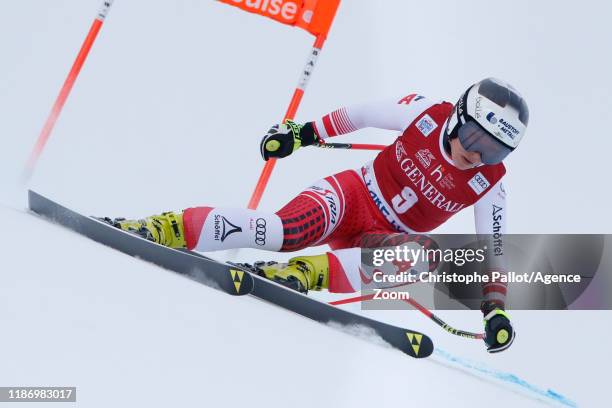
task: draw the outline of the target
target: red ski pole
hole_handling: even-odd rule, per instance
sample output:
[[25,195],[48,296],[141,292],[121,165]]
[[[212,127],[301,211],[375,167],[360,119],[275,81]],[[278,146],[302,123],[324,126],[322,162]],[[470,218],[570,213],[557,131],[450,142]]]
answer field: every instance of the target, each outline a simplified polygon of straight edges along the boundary
[[92,24],[88,33],[61,89],[29,157],[24,170],[24,182],[28,181],[32,174],[39,158],[48,140],[56,122],[68,97],[84,63],[110,9],[114,0],[105,0]]

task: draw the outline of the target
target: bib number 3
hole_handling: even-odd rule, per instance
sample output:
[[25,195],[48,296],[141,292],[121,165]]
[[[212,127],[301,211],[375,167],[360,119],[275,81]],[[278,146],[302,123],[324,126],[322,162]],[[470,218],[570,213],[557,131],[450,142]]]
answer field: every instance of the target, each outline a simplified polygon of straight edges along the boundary
[[409,187],[404,187],[400,194],[394,196],[391,201],[394,211],[398,214],[402,214],[406,213],[409,209],[417,203],[418,198],[415,192]]

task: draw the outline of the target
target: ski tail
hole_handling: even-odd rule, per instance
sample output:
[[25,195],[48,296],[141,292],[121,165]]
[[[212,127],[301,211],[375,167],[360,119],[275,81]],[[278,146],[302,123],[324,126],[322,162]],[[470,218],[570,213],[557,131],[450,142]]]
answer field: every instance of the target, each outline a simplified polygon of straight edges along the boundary
[[228,265],[203,256],[196,256],[193,252],[173,249],[154,243],[134,234],[121,230],[95,218],[82,215],[63,206],[33,191],[29,191],[29,207],[31,211],[93,240],[132,256],[151,262],[161,267],[175,272],[206,285],[223,291],[231,295],[245,295],[251,293],[254,283],[251,274],[244,268]]

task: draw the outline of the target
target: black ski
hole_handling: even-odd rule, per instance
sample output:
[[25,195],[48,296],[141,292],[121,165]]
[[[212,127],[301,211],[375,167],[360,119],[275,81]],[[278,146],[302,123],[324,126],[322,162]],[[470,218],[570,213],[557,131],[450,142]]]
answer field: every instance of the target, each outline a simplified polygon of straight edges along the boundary
[[416,331],[395,326],[344,310],[315,299],[254,274],[255,283],[251,295],[324,324],[337,323],[347,327],[356,326],[368,328],[374,333],[395,348],[415,358],[424,358],[432,354],[434,347],[432,340],[426,335]]
[[336,323],[347,327],[356,326],[368,328],[373,332],[395,348],[415,358],[423,358],[432,354],[434,348],[432,340],[426,335],[416,331],[395,326],[368,318],[319,301],[254,274],[249,273],[249,269],[230,263],[224,264],[195,252],[170,249],[148,241],[137,236],[120,230],[98,220],[78,214],[30,190],[29,195],[30,209],[35,212],[88,237],[130,255],[138,257],[189,277],[208,286],[217,287],[232,295],[250,294],[258,298],[322,323]]
[[253,288],[253,276],[241,267],[228,265],[200,256],[196,256],[191,252],[172,249],[157,244],[116,228],[94,218],[82,215],[64,207],[40,195],[33,191],[29,191],[29,207],[31,211],[64,226],[96,241],[129,255],[134,256],[153,263],[164,268],[178,273],[205,285],[221,290],[231,295],[244,295],[250,293]]

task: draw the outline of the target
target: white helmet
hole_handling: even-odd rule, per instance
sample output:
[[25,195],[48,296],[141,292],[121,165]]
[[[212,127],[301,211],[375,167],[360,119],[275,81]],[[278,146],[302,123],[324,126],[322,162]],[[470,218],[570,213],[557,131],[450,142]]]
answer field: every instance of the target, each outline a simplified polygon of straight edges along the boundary
[[499,164],[508,154],[516,148],[524,135],[528,124],[529,112],[526,102],[516,89],[507,83],[493,78],[487,78],[471,86],[461,97],[455,106],[449,119],[446,131],[446,137],[450,140],[458,136],[463,147],[467,150],[480,152],[484,164]]

